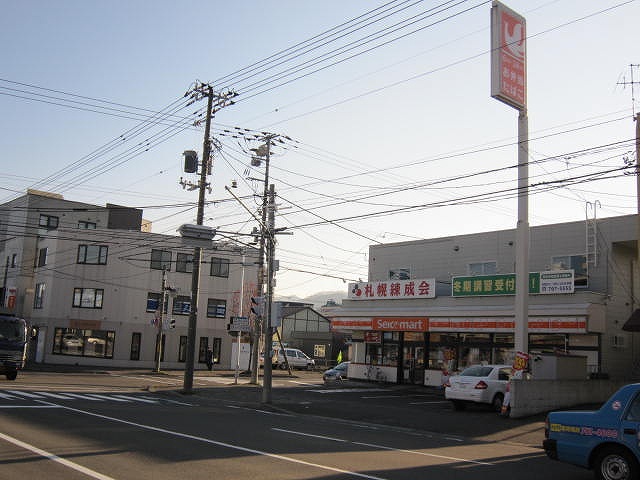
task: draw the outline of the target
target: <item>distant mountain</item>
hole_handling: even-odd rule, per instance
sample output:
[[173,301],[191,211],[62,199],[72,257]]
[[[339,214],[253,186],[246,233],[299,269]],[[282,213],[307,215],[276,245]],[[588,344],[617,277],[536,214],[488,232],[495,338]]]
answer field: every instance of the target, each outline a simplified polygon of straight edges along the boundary
[[343,299],[347,298],[347,293],[344,291],[323,291],[304,298],[295,296],[283,296],[281,297],[276,295],[275,300],[278,301],[285,301],[309,303],[314,305],[314,309],[326,305],[328,300],[332,300],[341,305]]

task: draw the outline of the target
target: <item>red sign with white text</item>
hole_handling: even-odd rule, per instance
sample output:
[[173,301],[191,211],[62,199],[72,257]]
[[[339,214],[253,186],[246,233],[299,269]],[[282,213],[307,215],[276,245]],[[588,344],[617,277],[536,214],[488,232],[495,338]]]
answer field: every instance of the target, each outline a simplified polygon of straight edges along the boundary
[[526,21],[523,17],[496,1],[494,2],[491,13],[492,63],[491,96],[519,110],[526,110]]

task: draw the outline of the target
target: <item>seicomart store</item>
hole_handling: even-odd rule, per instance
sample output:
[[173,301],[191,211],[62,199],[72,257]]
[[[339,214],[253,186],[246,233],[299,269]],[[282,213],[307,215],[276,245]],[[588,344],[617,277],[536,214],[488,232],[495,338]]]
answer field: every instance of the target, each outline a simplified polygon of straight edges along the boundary
[[[331,319],[332,330],[351,335],[349,377],[389,382],[440,385],[443,372],[456,372],[471,364],[512,363],[514,358],[514,311],[515,277],[513,273],[515,229],[443,238],[370,246],[369,281],[350,284],[347,298],[340,307],[328,307],[322,312]],[[638,334],[623,331],[621,327],[637,306],[633,278],[637,279],[635,215],[597,220],[593,242],[585,242],[585,231],[594,232],[594,225],[577,222],[540,226],[531,228],[530,267],[537,270],[529,275],[528,353],[532,355],[547,353],[586,356],[587,375],[629,379],[639,375],[636,356]]]

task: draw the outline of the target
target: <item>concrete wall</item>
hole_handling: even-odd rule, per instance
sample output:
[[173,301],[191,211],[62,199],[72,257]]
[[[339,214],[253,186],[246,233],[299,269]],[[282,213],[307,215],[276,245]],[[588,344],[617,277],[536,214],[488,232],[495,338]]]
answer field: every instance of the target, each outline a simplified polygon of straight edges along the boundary
[[616,391],[628,382],[618,381],[589,379],[591,380],[520,380],[512,381],[510,386],[511,396],[510,400],[511,410],[510,417],[517,418],[560,409],[564,409],[589,404],[602,404]]

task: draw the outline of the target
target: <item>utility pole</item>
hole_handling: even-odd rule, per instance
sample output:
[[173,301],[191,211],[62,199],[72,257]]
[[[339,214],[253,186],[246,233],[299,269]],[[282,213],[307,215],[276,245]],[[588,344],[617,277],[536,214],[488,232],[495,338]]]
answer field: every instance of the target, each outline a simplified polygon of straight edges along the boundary
[[[637,244],[636,253],[636,264],[638,269],[640,269],[640,113],[635,113],[635,85],[640,84],[640,81],[634,81],[634,68],[640,68],[640,64],[630,64],[630,81],[617,82],[624,87],[630,84],[632,95],[632,112],[636,127],[635,132],[635,146],[636,166],[635,170],[636,180],[636,191],[637,213],[636,240]],[[639,307],[637,304],[632,307],[632,312]],[[635,292],[633,292],[632,301],[637,298]],[[637,281],[633,284],[639,285],[640,281]]]
[[[265,143],[256,150],[257,158],[265,158],[265,166],[264,189],[263,193],[260,232],[261,230],[259,250],[257,281],[257,295],[262,297],[263,293],[264,280],[265,244],[267,212],[267,204],[271,142],[275,135],[269,134],[264,137]],[[259,354],[259,348],[261,332],[261,320],[256,316],[254,323],[254,342],[252,347],[251,364],[251,384],[258,384]],[[269,365],[269,371],[271,371],[271,362],[267,360],[267,355],[271,350],[271,344],[265,344],[264,365],[264,372],[266,377],[267,367],[267,362]],[[263,315],[262,323],[263,325],[265,316]]]
[[166,269],[163,265],[162,273],[161,296],[159,306],[159,315],[155,318],[158,323],[157,328],[156,351],[155,368],[155,372],[160,373],[160,365],[163,351],[162,344],[164,317],[164,312],[166,303],[167,277]]
[[[213,87],[208,84],[197,83],[195,87],[184,96],[191,94],[194,101],[207,97],[207,107],[203,145],[203,152],[201,166],[197,215],[196,222],[198,226],[203,224],[204,213],[205,191],[208,186],[207,179],[211,166],[211,142],[210,134],[212,114],[224,107],[233,104],[232,98],[238,95],[230,90],[223,94],[214,92]],[[195,349],[200,269],[202,250],[200,246],[195,246],[193,257],[192,282],[190,310],[187,335],[187,341],[186,358],[183,387],[183,393],[187,394],[192,393],[194,368]]]
[[271,403],[272,397],[272,365],[271,361],[267,361],[267,353],[272,351],[273,336],[272,325],[272,310],[274,276],[275,234],[275,193],[274,186],[272,183],[269,190],[268,223],[266,235],[267,249],[267,270],[268,274],[267,281],[267,293],[265,301],[266,307],[266,314],[265,337],[264,341],[265,345],[265,351],[264,372],[262,396],[262,402],[267,404]]

